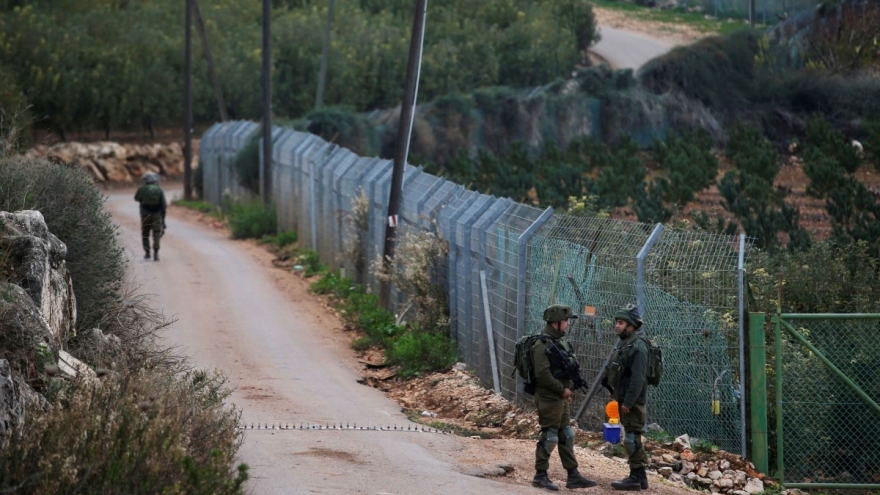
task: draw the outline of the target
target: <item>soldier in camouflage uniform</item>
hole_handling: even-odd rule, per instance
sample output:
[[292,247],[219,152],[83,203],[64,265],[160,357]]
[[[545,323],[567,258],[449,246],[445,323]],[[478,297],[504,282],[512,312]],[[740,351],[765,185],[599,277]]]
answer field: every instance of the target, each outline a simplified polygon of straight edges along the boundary
[[150,231],[153,235],[153,249],[152,254],[154,261],[159,261],[158,253],[160,246],[160,239],[164,232],[167,205],[164,193],[158,183],[159,176],[151,171],[142,176],[141,180],[142,184],[138,189],[134,198],[140,205],[141,228],[143,247],[145,251],[145,259],[150,259]]
[[563,352],[574,359],[573,349],[568,342],[563,341],[571,319],[578,318],[569,306],[554,305],[545,309],[543,318],[546,322],[542,337],[535,340],[531,348],[531,356],[534,369],[536,388],[534,396],[541,432],[536,449],[536,473],[532,484],[555,492],[560,488],[550,480],[547,473],[552,452],[557,446],[562,464],[568,474],[566,488],[586,488],[598,485],[595,481],[583,477],[577,470],[578,464],[574,451],[575,432],[571,426],[570,407],[572,393],[570,389],[572,382],[563,370],[551,358],[552,352]]
[[606,378],[613,388],[613,394],[621,413],[621,425],[625,432],[624,444],[627,450],[630,473],[627,478],[611,483],[612,488],[619,490],[642,490],[648,488],[646,469],[648,459],[642,443],[642,437],[647,418],[646,408],[647,382],[646,378],[649,358],[648,349],[641,337],[642,320],[637,308],[633,305],[628,305],[614,314],[615,330],[620,339],[616,354],[608,368]]

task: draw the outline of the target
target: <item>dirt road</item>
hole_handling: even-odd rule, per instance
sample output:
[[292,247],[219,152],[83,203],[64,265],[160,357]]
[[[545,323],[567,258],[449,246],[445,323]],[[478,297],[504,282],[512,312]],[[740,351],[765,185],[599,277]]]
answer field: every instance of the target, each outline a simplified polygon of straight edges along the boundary
[[[178,345],[200,367],[221,370],[236,388],[230,400],[240,409],[245,423],[356,423],[362,426],[415,426],[402,414],[400,406],[376,389],[358,384],[360,367],[349,345],[351,338],[315,296],[307,294],[307,283],[285,270],[272,267],[272,255],[254,243],[229,240],[227,232],[196,220],[194,211],[171,207],[167,234],[162,238],[161,262],[143,261],[134,189],[113,191],[108,196],[107,208],[118,225],[130,262],[129,276],[143,294],[152,294],[152,305],[177,320],[167,332],[167,342]],[[483,440],[432,433],[365,431],[298,431],[248,430],[239,457],[251,467],[250,493],[261,495],[284,494],[452,494],[461,495],[495,493],[528,494],[544,492],[529,485],[533,475],[534,443],[529,440]],[[576,446],[581,472],[600,481],[601,486],[582,492],[610,494],[609,482],[626,476],[625,464]],[[682,495],[689,490],[664,484],[652,475],[651,494]],[[556,458],[549,473],[553,480],[564,480],[565,474]],[[514,469],[505,476],[492,476],[502,464]],[[173,188],[168,192],[169,200],[181,193]]]
[[[121,228],[122,239],[130,258],[130,275],[144,293],[153,294],[153,305],[177,320],[167,333],[168,341],[179,345],[201,367],[221,369],[236,388],[231,400],[242,409],[244,422],[349,423],[378,426],[410,424],[397,405],[377,390],[357,384],[359,378],[335,317],[321,317],[322,307],[303,293],[284,290],[281,270],[275,278],[263,262],[270,254],[251,244],[232,241],[206,225],[178,218],[171,212],[159,262],[142,260],[136,207],[132,190],[112,191],[106,205]],[[477,440],[430,433],[346,431],[247,431],[240,459],[251,466],[250,492],[259,495],[312,493],[435,494],[533,493],[533,489],[463,474],[457,460]]]

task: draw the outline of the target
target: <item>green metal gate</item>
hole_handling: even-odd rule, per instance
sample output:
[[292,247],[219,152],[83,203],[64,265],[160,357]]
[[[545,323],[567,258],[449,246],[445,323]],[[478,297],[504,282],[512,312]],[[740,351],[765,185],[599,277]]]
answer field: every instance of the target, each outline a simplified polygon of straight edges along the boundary
[[[831,488],[880,489],[880,357],[880,314],[777,314],[771,320],[775,327],[772,356],[773,367],[764,369],[773,376],[766,389],[776,405],[767,429],[772,437],[775,432],[775,477],[788,488]],[[756,389],[767,376],[759,377],[761,371],[752,366],[752,387],[753,434],[758,433],[753,449],[753,457],[759,459],[762,454],[755,451],[756,444],[767,446],[766,439],[761,440],[760,410],[767,402],[754,401]],[[753,333],[753,338],[764,337]]]

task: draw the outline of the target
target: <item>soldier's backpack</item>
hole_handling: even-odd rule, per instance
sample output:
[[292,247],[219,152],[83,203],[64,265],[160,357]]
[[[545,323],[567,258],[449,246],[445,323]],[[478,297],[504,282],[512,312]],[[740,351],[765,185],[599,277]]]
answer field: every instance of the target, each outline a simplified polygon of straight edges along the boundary
[[161,206],[163,193],[160,187],[155,184],[146,184],[141,192],[140,199],[140,204],[148,208]]
[[654,386],[658,386],[661,380],[663,372],[663,364],[662,351],[659,345],[653,340],[642,334],[641,338],[646,344],[648,351],[648,363],[646,377],[647,384]]
[[524,391],[530,395],[534,395],[536,384],[534,369],[532,358],[531,349],[535,341],[540,338],[544,342],[548,337],[542,334],[534,334],[522,337],[515,345],[513,369],[512,377],[515,372],[523,379],[524,385]]

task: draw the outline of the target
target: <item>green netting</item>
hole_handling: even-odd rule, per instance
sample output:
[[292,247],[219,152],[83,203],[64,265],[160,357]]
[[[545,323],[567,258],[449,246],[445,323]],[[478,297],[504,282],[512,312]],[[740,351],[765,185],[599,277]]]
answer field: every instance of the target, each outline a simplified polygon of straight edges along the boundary
[[[783,436],[783,456],[781,466],[785,482],[794,483],[872,484],[880,489],[880,412],[877,405],[880,401],[880,315],[856,319],[846,314],[820,319],[801,319],[784,315],[786,320],[818,353],[812,350],[791,332],[782,329],[776,333],[781,339],[782,352],[775,371],[780,373],[784,384],[781,393]],[[819,356],[825,356],[847,379],[840,377]],[[774,423],[779,424],[776,414],[769,426],[774,431]],[[867,395],[867,399],[859,394],[855,386]],[[771,439],[771,447],[778,445]],[[767,383],[774,384],[772,377]]]

